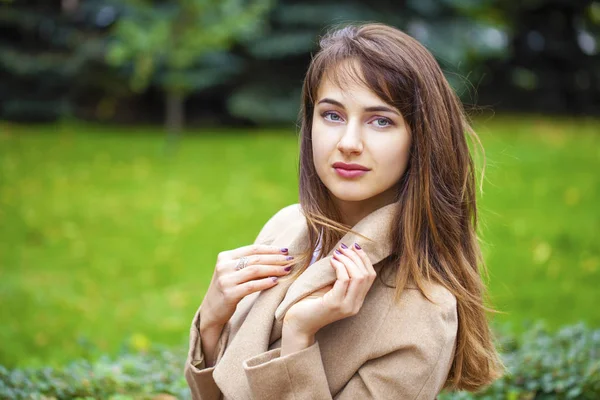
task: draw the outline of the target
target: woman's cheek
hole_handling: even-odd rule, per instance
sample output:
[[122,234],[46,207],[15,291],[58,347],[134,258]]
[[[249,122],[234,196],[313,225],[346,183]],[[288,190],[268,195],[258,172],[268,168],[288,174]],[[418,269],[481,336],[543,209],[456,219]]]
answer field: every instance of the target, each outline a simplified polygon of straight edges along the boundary
[[373,157],[376,161],[376,168],[380,171],[385,171],[385,176],[379,177],[386,181],[395,182],[402,176],[405,169],[407,156],[404,146],[397,142],[395,143],[388,143],[378,148],[378,153]]
[[328,155],[326,150],[324,141],[321,137],[317,135],[313,135],[313,160],[317,171],[321,178],[324,172],[326,172],[326,168],[328,163]]

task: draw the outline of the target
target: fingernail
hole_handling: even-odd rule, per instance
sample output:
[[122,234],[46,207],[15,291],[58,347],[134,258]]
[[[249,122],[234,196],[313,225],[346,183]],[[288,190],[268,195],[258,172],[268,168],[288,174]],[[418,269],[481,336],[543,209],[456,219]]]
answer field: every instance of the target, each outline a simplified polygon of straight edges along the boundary
[[357,244],[359,243],[354,243],[355,248],[360,250],[362,248]]
[[285,268],[284,267],[285,271],[290,271],[292,267],[290,266],[289,266]]
[[282,248],[279,250],[283,253],[287,253],[288,252],[288,248]]
[[335,253],[338,254],[343,254],[338,250],[336,248]]
[[278,279],[278,277],[272,277],[272,279],[275,283]]
[[343,243],[341,243],[341,247],[344,249],[347,249],[348,247]]
[[295,258],[292,256],[288,256],[287,255],[286,260],[292,260]]

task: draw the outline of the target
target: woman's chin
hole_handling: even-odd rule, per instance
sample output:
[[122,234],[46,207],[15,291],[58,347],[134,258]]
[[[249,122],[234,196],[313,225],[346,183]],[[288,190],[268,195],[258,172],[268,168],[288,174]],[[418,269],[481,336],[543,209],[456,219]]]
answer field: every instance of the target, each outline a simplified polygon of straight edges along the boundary
[[337,188],[334,190],[330,190],[330,193],[336,198],[341,201],[352,202],[357,202],[365,200],[371,197],[371,194],[365,192],[361,190],[355,190],[344,188]]

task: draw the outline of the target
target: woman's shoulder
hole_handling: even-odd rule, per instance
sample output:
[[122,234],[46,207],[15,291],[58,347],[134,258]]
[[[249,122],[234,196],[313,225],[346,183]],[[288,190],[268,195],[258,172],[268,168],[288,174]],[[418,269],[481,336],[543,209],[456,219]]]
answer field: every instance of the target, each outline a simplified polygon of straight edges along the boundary
[[260,244],[269,244],[274,239],[276,234],[286,227],[304,219],[301,206],[298,202],[284,207],[279,210],[268,219],[257,236],[255,243]]
[[431,307],[440,308],[447,311],[450,311],[456,308],[456,297],[450,290],[440,283],[431,281],[422,283],[424,293],[416,287],[415,283],[407,285],[409,289],[411,289],[410,293],[421,302]]
[[453,343],[457,335],[458,324],[457,303],[455,295],[440,283],[430,282],[423,285],[424,293],[414,285],[408,285],[403,291],[399,300],[390,300],[392,303],[384,325],[387,325],[389,330],[398,332],[399,328],[403,334],[398,336],[391,335],[403,341],[410,337],[416,340],[423,346],[433,349],[448,343]]

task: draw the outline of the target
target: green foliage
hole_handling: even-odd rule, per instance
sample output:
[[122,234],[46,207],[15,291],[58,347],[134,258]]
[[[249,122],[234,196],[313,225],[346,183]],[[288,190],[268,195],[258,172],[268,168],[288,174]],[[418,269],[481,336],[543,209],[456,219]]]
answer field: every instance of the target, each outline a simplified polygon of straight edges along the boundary
[[399,28],[416,38],[431,51],[441,64],[451,84],[467,102],[472,102],[472,85],[481,80],[484,72],[480,65],[486,60],[501,58],[507,54],[508,44],[506,33],[507,22],[500,15],[491,19],[490,15],[499,15],[497,8],[491,1],[455,0],[414,0],[398,3],[382,0],[375,0],[367,2],[345,2],[343,6],[336,0],[301,2],[289,0],[279,0],[270,17],[271,30],[265,34],[243,40],[239,43],[251,57],[248,67],[243,70],[243,84],[234,86],[232,95],[227,98],[228,111],[235,116],[259,123],[270,123],[293,122],[298,115],[300,83],[310,59],[309,55],[317,50],[319,38],[327,28],[351,22],[362,22],[373,21],[386,23]]
[[[53,120],[60,116],[67,116],[73,113],[72,101],[74,94],[82,83],[92,64],[103,57],[103,39],[86,20],[76,22],[61,13],[56,4],[40,4],[36,7],[18,2],[0,1],[0,77],[0,118],[16,120],[39,121]],[[98,0],[87,0],[86,5],[87,10],[99,7]]]
[[[183,375],[183,367],[185,360],[185,346],[173,351],[155,345],[149,352],[141,353],[128,350],[115,358],[103,357],[93,363],[84,360],[74,361],[63,367],[19,368],[10,370],[0,366],[0,398],[9,400],[40,399],[106,398],[116,400],[129,399],[190,398],[189,391]],[[522,337],[506,336],[501,339],[504,350],[503,357],[509,373],[485,390],[477,394],[463,392],[441,394],[439,400],[457,400],[480,399],[492,400],[541,398],[546,399],[596,399],[600,397],[600,330],[592,330],[581,324],[565,327],[555,334],[550,334],[541,324],[526,332]]]
[[107,399],[114,400],[157,399],[190,398],[183,372],[185,356],[184,347],[174,350],[155,345],[148,352],[125,351],[117,357],[112,358],[104,356],[92,363],[85,359],[73,361],[62,367],[27,368],[10,370],[0,365],[0,398],[8,400],[17,399]]
[[564,327],[557,334],[551,334],[540,323],[524,334],[518,341],[509,337],[504,338],[505,353],[503,357],[508,373],[490,387],[478,394],[463,393],[443,394],[439,400],[494,399],[502,400],[507,399],[600,399],[600,330],[590,330],[582,324]]
[[[220,68],[207,71],[201,65],[204,55],[226,50],[241,37],[250,37],[260,31],[262,18],[271,6],[271,0],[254,0],[248,3],[240,0],[181,0],[165,3],[158,3],[151,1],[129,1],[121,18],[115,25],[107,54],[107,59],[111,65],[122,66],[130,63],[134,66],[131,78],[132,88],[137,91],[143,91],[162,70],[162,76],[156,79],[159,84],[168,90],[182,92],[201,89],[218,83],[231,72],[231,68]],[[220,65],[227,66],[227,62]]]
[[299,100],[301,96],[301,91],[299,87],[294,90],[288,90],[284,87],[272,86],[264,86],[261,84],[248,84],[241,87],[233,94],[228,98],[228,105],[229,111],[232,115],[245,118],[257,124],[286,124],[298,117],[299,104]]

